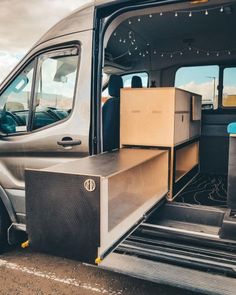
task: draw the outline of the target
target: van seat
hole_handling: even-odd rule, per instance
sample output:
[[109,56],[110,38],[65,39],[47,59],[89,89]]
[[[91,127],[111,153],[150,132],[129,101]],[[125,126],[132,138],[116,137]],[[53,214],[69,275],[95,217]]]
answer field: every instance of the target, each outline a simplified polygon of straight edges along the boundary
[[104,104],[102,109],[103,131],[103,151],[110,151],[119,148],[120,142],[120,89],[123,88],[123,81],[121,77],[116,75],[111,75],[109,80],[108,89],[110,97]]

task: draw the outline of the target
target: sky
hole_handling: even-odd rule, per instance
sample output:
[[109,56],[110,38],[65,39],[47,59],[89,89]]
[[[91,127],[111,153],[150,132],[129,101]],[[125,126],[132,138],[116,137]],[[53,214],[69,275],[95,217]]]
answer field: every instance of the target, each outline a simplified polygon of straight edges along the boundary
[[[90,2],[90,0],[0,0],[0,83],[34,44],[47,30],[60,20],[82,5]],[[180,71],[177,75],[176,85],[181,88],[202,94],[206,100],[213,99],[213,79],[208,77],[214,77],[218,80],[218,66],[212,67],[208,67],[196,69],[191,69]],[[234,68],[227,74],[227,81],[225,89],[226,93],[232,94],[236,93],[236,83],[235,78],[236,68]]]
[[0,0],[0,83],[33,45],[47,30],[60,20],[82,5],[91,2],[88,0]]

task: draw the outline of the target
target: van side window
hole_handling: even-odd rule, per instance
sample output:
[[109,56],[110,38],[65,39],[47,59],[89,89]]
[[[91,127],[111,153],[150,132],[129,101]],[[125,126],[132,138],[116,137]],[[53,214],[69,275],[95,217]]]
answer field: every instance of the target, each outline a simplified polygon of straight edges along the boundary
[[189,91],[202,95],[202,104],[207,105],[211,108],[217,109],[218,105],[218,93],[217,89],[219,78],[219,66],[195,66],[193,67],[183,67],[177,70],[175,78],[175,87],[177,87]]
[[31,93],[34,68],[34,62],[31,62],[11,83],[0,96],[0,131],[5,134],[8,134],[20,132],[26,132],[28,129],[28,125],[29,109]]
[[232,67],[228,68],[225,68],[223,74],[223,97],[223,106],[226,107],[236,107],[236,67]]
[[148,73],[146,72],[142,72],[140,73],[135,73],[124,75],[122,76],[124,87],[131,87],[132,78],[135,76],[137,76],[141,78],[142,82],[142,87],[148,87]]
[[36,89],[34,101],[33,124],[33,130],[40,128],[64,119],[68,117],[71,111],[73,104],[78,64],[78,54],[74,55],[63,55],[63,51],[58,54],[53,54],[45,55],[39,58],[38,72],[37,77]]

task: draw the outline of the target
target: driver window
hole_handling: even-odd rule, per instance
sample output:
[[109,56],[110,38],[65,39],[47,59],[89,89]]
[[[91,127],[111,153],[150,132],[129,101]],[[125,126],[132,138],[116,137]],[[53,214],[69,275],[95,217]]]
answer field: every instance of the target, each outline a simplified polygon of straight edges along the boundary
[[64,119],[68,117],[72,109],[78,64],[78,57],[77,50],[71,50],[70,52],[66,52],[60,51],[60,53],[47,55],[40,57],[39,62],[39,68],[36,89],[34,106],[33,125],[34,130],[48,125]]
[[13,81],[5,90],[0,97],[0,131],[5,134],[8,134],[20,132],[24,132],[28,130],[28,121],[31,92],[33,76],[34,66],[34,62],[31,62]]

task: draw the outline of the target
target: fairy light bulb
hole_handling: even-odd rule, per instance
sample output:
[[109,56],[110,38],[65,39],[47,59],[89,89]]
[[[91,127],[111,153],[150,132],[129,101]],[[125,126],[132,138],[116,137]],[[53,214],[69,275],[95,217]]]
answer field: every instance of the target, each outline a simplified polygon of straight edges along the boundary
[[220,12],[223,13],[224,11],[223,5],[220,9]]
[[209,54],[211,53],[207,52],[207,56],[211,55]]
[[129,51],[128,54],[131,55],[133,54]]
[[149,18],[152,18],[152,14],[151,15],[150,13]]
[[160,12],[160,16],[163,16],[163,14],[164,13]]
[[140,20],[142,19],[138,18],[138,22],[142,21]]
[[157,53],[156,49],[155,51],[154,49],[154,55],[158,54]]
[[206,10],[205,13],[205,15],[208,15],[208,10]]
[[113,35],[116,37],[117,35],[116,31]]
[[130,19],[128,23],[129,23],[130,26],[132,23]]
[[218,57],[219,56],[219,52],[217,52],[216,56]]
[[176,11],[175,13],[175,17],[178,17],[178,13]]
[[163,52],[161,55],[162,59],[164,56]]
[[183,52],[180,52],[180,56],[184,55],[183,54]]
[[199,54],[200,53],[198,49],[196,53]]
[[228,51],[228,55],[231,55],[231,53],[232,52]]
[[192,17],[192,12],[190,12],[189,15],[189,17]]

